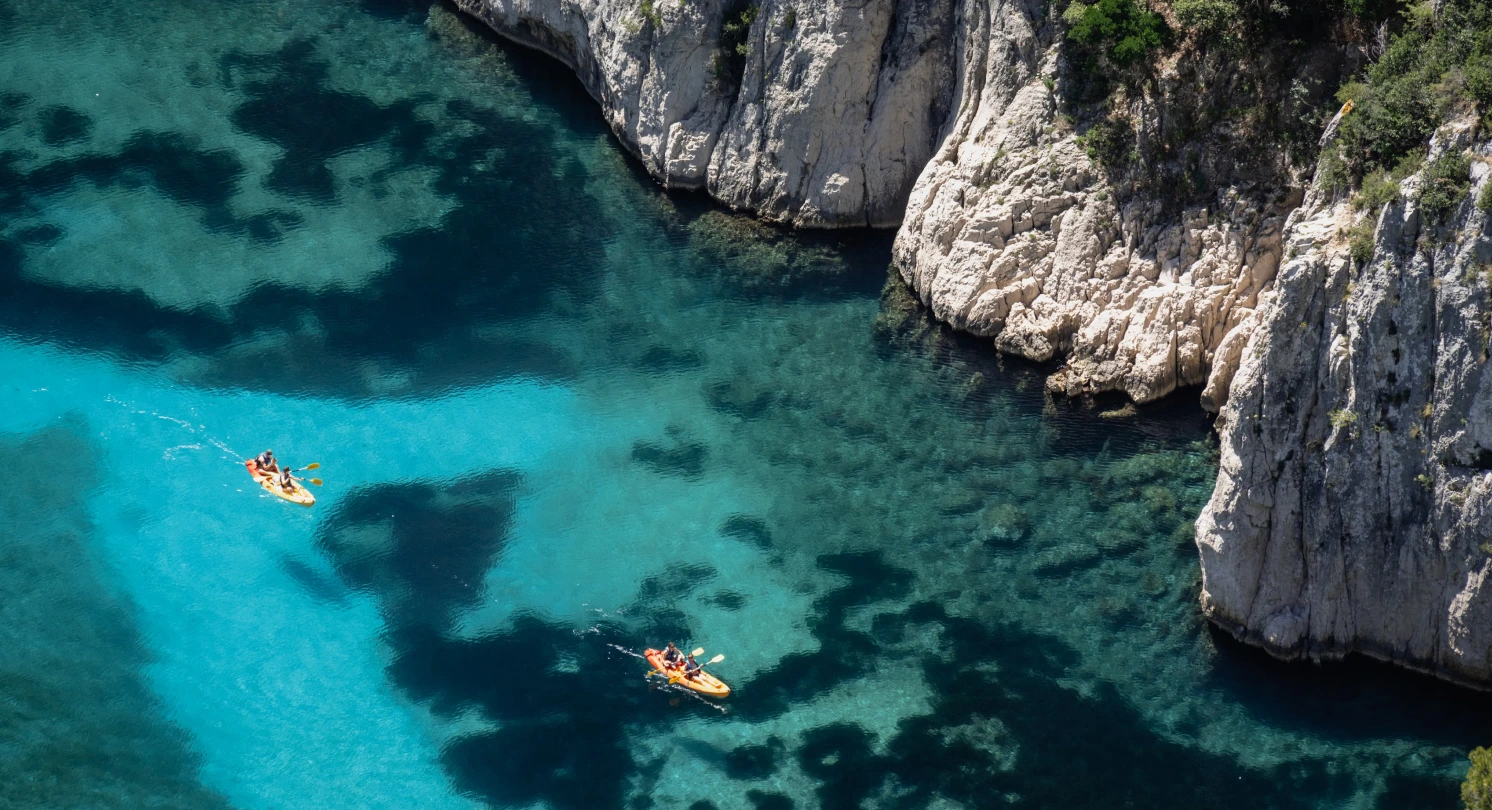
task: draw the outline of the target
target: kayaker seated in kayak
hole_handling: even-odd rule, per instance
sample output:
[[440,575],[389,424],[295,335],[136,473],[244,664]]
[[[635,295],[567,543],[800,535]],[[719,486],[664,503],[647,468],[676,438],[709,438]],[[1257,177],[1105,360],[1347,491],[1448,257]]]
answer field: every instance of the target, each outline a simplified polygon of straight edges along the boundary
[[272,473],[276,473],[280,471],[277,461],[274,457],[272,450],[268,449],[263,453],[256,457],[255,462],[259,470]]
[[698,663],[692,654],[686,657],[683,667],[683,674],[687,677],[693,677],[698,675],[702,670],[702,665]]
[[677,666],[683,663],[684,657],[681,651],[675,646],[673,642],[669,642],[664,651],[663,657],[666,664]]
[[297,488],[295,482],[297,479],[291,474],[291,470],[287,468],[279,470],[279,478],[278,483],[285,491],[293,491]]

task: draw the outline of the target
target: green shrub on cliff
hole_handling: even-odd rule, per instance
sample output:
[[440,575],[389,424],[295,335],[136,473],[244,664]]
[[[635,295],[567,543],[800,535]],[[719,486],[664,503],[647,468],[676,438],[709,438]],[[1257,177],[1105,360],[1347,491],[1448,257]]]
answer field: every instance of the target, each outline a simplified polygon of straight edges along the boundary
[[1112,167],[1118,166],[1129,155],[1134,137],[1131,125],[1121,118],[1112,116],[1094,123],[1086,131],[1076,135],[1076,142],[1091,159],[1103,166]]
[[1392,171],[1380,168],[1373,171],[1364,177],[1358,193],[1353,199],[1353,205],[1358,210],[1380,211],[1384,204],[1395,201],[1399,198],[1401,183],[1407,178],[1420,170],[1425,158],[1424,151],[1416,150],[1404,157]]
[[1238,5],[1230,0],[1174,0],[1172,7],[1178,21],[1186,30],[1198,33],[1206,37],[1212,37],[1227,29],[1237,21],[1240,13]]
[[1466,810],[1492,810],[1492,750],[1485,747],[1479,747],[1470,752],[1469,757],[1471,764],[1464,782],[1461,787],[1461,797]]
[[1372,258],[1375,252],[1375,241],[1377,217],[1373,216],[1366,216],[1348,231],[1349,244],[1349,253],[1354,262],[1359,266],[1366,265]]
[[759,4],[749,3],[744,5],[738,4],[727,11],[719,36],[717,51],[711,66],[716,80],[721,87],[734,91],[739,85],[744,73],[746,57],[751,53],[748,41],[750,30],[760,10]]
[[1133,0],[1098,0],[1092,4],[1072,0],[1061,17],[1069,27],[1067,37],[1076,43],[1097,49],[1116,65],[1125,66],[1136,63],[1150,51],[1164,46],[1170,39],[1170,29],[1160,15],[1138,7]]
[[1359,179],[1374,169],[1392,167],[1404,156],[1423,145],[1440,125],[1452,115],[1479,107],[1485,114],[1492,99],[1492,0],[1443,0],[1437,8],[1427,1],[1414,6],[1382,55],[1367,70],[1361,81],[1347,83],[1338,93],[1339,102],[1353,102],[1353,110],[1341,120],[1338,146],[1352,178]]
[[1386,170],[1378,169],[1364,178],[1358,195],[1352,199],[1354,207],[1360,210],[1379,211],[1384,204],[1397,200],[1399,196],[1399,183],[1393,179]]
[[1439,220],[1454,209],[1465,197],[1470,184],[1468,159],[1458,151],[1448,151],[1431,162],[1423,171],[1419,195],[1421,210],[1434,220]]

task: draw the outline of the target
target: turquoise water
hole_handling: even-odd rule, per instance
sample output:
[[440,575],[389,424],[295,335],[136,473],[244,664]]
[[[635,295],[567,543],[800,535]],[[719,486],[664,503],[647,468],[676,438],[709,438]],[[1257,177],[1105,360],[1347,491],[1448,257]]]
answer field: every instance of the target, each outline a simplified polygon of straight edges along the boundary
[[[1452,807],[1466,748],[1489,741],[1489,699],[1373,665],[1284,666],[1215,636],[1200,622],[1190,522],[1210,492],[1216,461],[1206,422],[1188,393],[1124,419],[1042,397],[1044,369],[1009,361],[931,324],[887,275],[888,234],[789,235],[658,189],[624,157],[567,71],[494,40],[445,7],[391,2],[0,2],[0,455],[14,482],[0,502],[0,807],[580,808],[1397,807]],[[638,650],[670,640],[728,656],[712,670],[737,690],[723,705],[645,683]],[[283,503],[252,486],[239,461],[269,446],[294,464],[322,463],[314,510]]]

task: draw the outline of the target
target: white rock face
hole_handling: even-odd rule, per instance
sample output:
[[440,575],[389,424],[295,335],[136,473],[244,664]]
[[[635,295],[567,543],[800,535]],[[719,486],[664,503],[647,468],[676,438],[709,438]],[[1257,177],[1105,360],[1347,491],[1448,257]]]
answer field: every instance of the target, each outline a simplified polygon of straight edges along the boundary
[[1058,45],[1043,3],[969,0],[960,30],[964,61],[955,101],[957,117],[913,190],[893,257],[902,275],[938,317],[956,327],[993,338],[998,349],[1041,361],[1065,354],[1069,363],[1048,385],[1069,395],[1119,389],[1139,403],[1157,399],[1181,386],[1206,384],[1202,403],[1214,411],[1224,400],[1258,303],[1270,288],[1279,260],[1284,217],[1294,202],[1283,196],[1273,207],[1260,205],[1252,188],[1223,189],[1211,205],[1173,213],[1147,194],[1122,195],[1090,159],[1059,112]]
[[[1068,358],[1048,386],[1071,395],[1116,389],[1143,403],[1186,385],[1204,385],[1202,403],[1220,413],[1221,468],[1215,494],[1196,525],[1204,576],[1202,607],[1209,620],[1284,657],[1336,657],[1355,650],[1468,683],[1492,684],[1492,404],[1492,243],[1487,216],[1465,201],[1441,227],[1421,222],[1413,177],[1377,222],[1376,255],[1363,269],[1353,268],[1343,234],[1357,214],[1320,193],[1234,185],[1180,211],[1164,205],[1169,190],[1126,185],[1090,159],[1061,111],[1060,33],[1044,0],[763,0],[745,39],[742,75],[720,69],[722,22],[739,17],[739,0],[457,0],[458,5],[512,39],[547,51],[576,70],[620,139],[664,185],[703,189],[733,207],[807,227],[903,224],[894,248],[895,267],[937,317],[1029,359]],[[1473,144],[1473,198],[1489,180],[1492,145]],[[1154,99],[1133,99],[1128,110],[1141,132],[1158,133]],[[1431,152],[1468,147],[1471,127],[1438,137]],[[1172,90],[1219,77],[1170,77]]]
[[1375,255],[1364,268],[1354,268],[1344,237],[1356,214],[1314,190],[1284,231],[1289,258],[1280,269],[1275,296],[1255,314],[1260,324],[1243,347],[1230,398],[1220,417],[1221,469],[1215,492],[1196,525],[1204,576],[1202,606],[1209,620],[1283,657],[1333,658],[1356,651],[1467,683],[1492,683],[1492,605],[1487,581],[1492,561],[1492,381],[1488,342],[1492,337],[1492,245],[1487,241],[1488,218],[1471,203],[1488,180],[1492,143],[1470,144],[1470,125],[1445,129],[1432,144],[1431,155],[1472,146],[1472,192],[1440,225],[1427,221],[1414,201],[1417,177],[1403,183],[1403,200],[1387,205],[1377,221]]
[[952,326],[995,339],[996,348],[1042,361],[1065,354],[1069,364],[1050,383],[1068,395],[1116,389],[1143,403],[1183,386],[1206,384],[1202,402],[1213,410],[1222,404],[1261,296],[1268,292],[1279,259],[1283,218],[1296,199],[1263,206],[1253,188],[1222,189],[1211,204],[1174,212],[1144,193],[1121,194],[1087,156],[1058,112],[1059,85],[1055,82],[1060,33],[1040,0],[831,0],[809,4],[763,0],[748,33],[739,90],[721,76],[720,26],[746,6],[730,0],[511,0],[457,0],[460,6],[512,39],[543,49],[574,68],[620,138],[664,185],[704,189],[720,201],[774,220],[817,227],[902,225],[894,262],[922,300]]
[[737,16],[746,4],[715,0],[457,0],[458,6],[513,40],[545,51],[572,67],[599,104],[616,135],[665,186],[704,189],[724,203],[771,219],[811,227],[893,226],[899,223],[913,182],[930,155],[946,114],[952,86],[954,0],[829,0],[812,3],[762,1],[745,41],[744,71],[737,89],[720,46],[721,23]]

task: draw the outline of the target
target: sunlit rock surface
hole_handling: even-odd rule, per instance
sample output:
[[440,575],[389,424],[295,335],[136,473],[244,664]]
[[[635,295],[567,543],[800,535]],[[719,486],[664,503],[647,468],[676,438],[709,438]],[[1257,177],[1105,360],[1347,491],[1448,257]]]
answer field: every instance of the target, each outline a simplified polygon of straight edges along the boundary
[[1377,220],[1372,259],[1359,269],[1349,255],[1346,232],[1362,214],[1318,188],[1291,218],[1285,233],[1287,255],[1273,300],[1259,312],[1260,327],[1244,347],[1229,403],[1218,419],[1223,448],[1218,485],[1197,526],[1204,573],[1203,608],[1213,622],[1284,657],[1332,658],[1356,651],[1480,686],[1492,681],[1492,605],[1484,591],[1492,554],[1492,376],[1487,373],[1492,246],[1487,241],[1488,216],[1472,203],[1488,180],[1489,143],[1464,123],[1443,129],[1431,143],[1431,159],[1448,149],[1471,149],[1472,185],[1468,196],[1440,222],[1422,212],[1415,199],[1420,177],[1411,177]]
[[953,0],[876,0],[866,3],[761,3],[735,40],[721,35],[723,24],[740,25],[749,5],[718,0],[661,0],[639,4],[630,0],[459,0],[458,6],[485,21],[504,36],[545,51],[574,68],[619,138],[667,187],[704,188],[719,201],[772,219],[811,227],[890,226],[899,223],[911,185],[930,155],[947,111],[953,78]]

